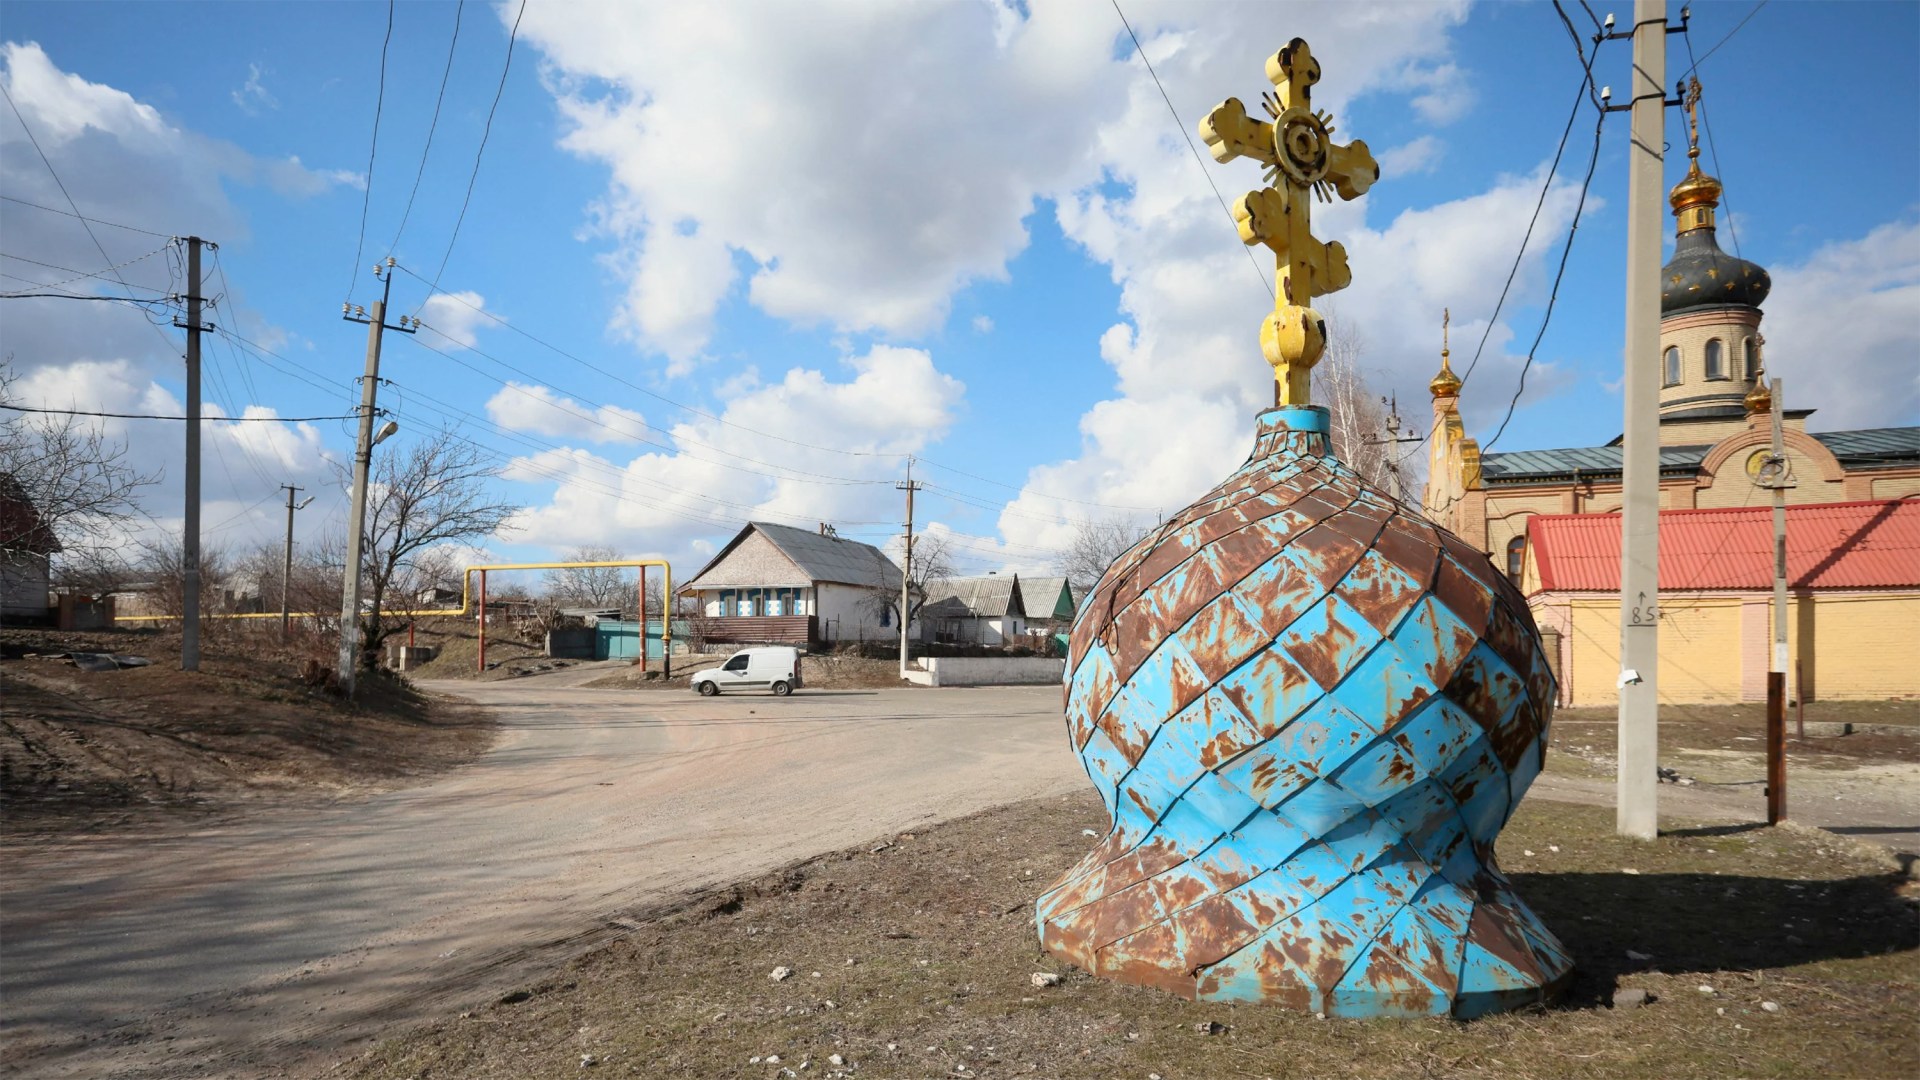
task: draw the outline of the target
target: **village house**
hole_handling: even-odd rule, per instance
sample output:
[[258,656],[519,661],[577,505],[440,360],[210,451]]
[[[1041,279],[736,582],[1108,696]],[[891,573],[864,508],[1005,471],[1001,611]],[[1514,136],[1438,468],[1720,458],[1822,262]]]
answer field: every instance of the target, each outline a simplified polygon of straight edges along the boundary
[[1019,575],[990,576],[948,579],[930,584],[928,599],[919,613],[926,640],[952,644],[1007,645],[1026,632],[1026,618]]
[[816,531],[763,522],[750,522],[678,591],[681,597],[694,599],[698,635],[708,642],[738,644],[790,644],[803,647],[843,642],[898,639],[897,606],[902,583],[900,569],[875,546],[835,535],[828,526]]

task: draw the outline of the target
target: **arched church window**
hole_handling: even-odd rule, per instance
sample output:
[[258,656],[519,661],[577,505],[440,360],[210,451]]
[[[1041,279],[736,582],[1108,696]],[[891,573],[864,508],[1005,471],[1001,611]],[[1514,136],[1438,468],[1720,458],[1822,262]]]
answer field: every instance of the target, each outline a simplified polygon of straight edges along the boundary
[[1526,539],[1523,535],[1514,537],[1507,545],[1507,573],[1510,579],[1517,584],[1521,581],[1526,547]]
[[1705,377],[1710,380],[1725,380],[1727,376],[1723,342],[1719,339],[1711,339],[1705,345]]
[[1744,339],[1741,352],[1741,364],[1738,374],[1741,379],[1752,379],[1757,375],[1754,339],[1749,337]]
[[1680,352],[1677,346],[1668,348],[1664,353],[1663,370],[1663,386],[1672,386],[1679,385],[1681,381],[1681,365]]

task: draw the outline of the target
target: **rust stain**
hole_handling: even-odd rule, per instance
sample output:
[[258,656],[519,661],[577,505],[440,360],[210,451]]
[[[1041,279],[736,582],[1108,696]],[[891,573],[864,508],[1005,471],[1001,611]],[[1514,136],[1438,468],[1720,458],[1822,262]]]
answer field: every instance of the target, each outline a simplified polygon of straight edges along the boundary
[[1345,676],[1348,670],[1341,666],[1342,659],[1348,657],[1359,642],[1360,636],[1356,629],[1342,621],[1339,607],[1329,600],[1325,603],[1327,628],[1324,637],[1306,639],[1288,643],[1284,649],[1323,689],[1332,690]]

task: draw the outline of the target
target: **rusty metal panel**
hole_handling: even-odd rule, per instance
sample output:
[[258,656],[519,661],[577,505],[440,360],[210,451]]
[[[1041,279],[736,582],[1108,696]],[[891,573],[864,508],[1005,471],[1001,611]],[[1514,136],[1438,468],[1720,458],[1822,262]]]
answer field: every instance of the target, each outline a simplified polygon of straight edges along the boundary
[[1115,563],[1075,620],[1065,684],[1067,729],[1114,820],[1106,838],[1041,897],[1036,909],[1042,945],[1052,953],[1097,974],[1204,1000],[1259,1001],[1346,1016],[1474,1016],[1552,997],[1569,981],[1572,962],[1493,864],[1493,841],[1540,768],[1555,687],[1525,602],[1481,554],[1367,487],[1328,453],[1325,409],[1299,406],[1262,414],[1254,453],[1236,474]]

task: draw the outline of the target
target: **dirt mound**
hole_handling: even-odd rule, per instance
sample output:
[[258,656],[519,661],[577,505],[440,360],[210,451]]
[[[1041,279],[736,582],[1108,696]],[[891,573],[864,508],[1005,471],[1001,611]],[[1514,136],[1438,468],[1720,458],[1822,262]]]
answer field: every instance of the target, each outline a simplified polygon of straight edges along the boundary
[[[230,809],[271,794],[378,790],[470,760],[492,740],[492,724],[462,705],[432,698],[389,674],[362,677],[354,703],[344,703],[301,681],[297,657],[248,657],[208,652],[196,673],[178,670],[178,653],[146,648],[163,641],[117,634],[0,639],[7,658],[0,660],[0,806],[10,835],[89,830],[149,820],[158,813]],[[46,654],[73,650],[149,655],[152,666],[89,673]]]

